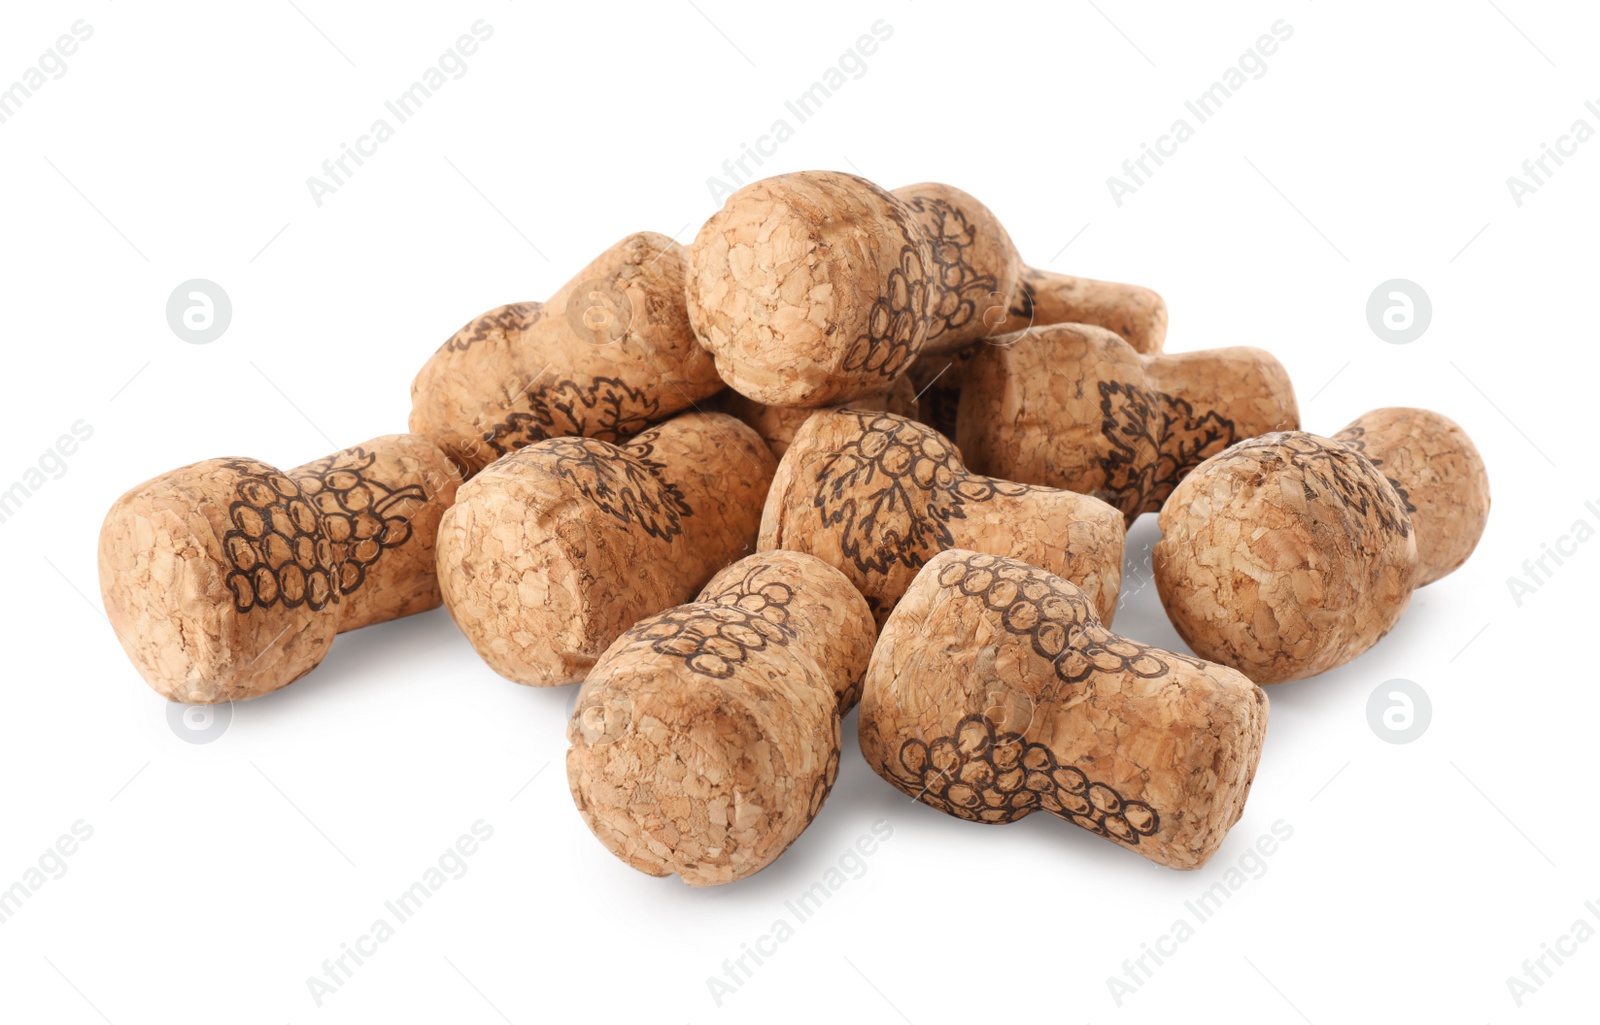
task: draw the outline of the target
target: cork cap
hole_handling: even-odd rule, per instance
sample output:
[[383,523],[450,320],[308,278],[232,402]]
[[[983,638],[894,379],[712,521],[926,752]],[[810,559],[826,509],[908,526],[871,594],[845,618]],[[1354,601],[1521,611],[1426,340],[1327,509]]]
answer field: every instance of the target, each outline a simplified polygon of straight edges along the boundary
[[883,627],[866,675],[859,719],[860,750],[876,773],[913,798],[954,816],[986,824],[1010,823],[1041,809],[1163,865],[1187,870],[1204,865],[1241,814],[1260,755],[1268,715],[1265,693],[1237,671],[1120,637],[1102,626],[1088,597],[1071,582],[1020,561],[952,548],[928,561]]
[[928,338],[935,304],[932,245],[902,201],[862,178],[837,172],[814,171],[775,176],[738,189],[701,229],[690,249],[687,300],[690,320],[703,345],[713,353],[720,377],[742,394],[762,404],[815,407],[832,404],[884,389],[902,374]]
[[959,547],[1019,558],[1055,571],[1083,586],[1107,622],[1116,608],[1125,538],[1122,516],[1104,502],[1072,492],[980,476],[968,471],[950,442],[927,426],[894,414],[848,409],[820,411],[805,422],[779,465],[762,515],[760,549],[784,548],[812,553],[842,571],[865,596],[880,625],[923,565],[942,549]]
[[418,374],[412,386],[411,430],[435,440],[469,477],[500,456],[547,437],[580,436],[620,442],[722,388],[712,360],[695,339],[684,305],[684,249],[665,235],[641,231],[624,238],[601,254],[545,303],[523,302],[499,307],[468,323],[440,348]]
[[677,416],[620,446],[589,438],[553,438],[510,453],[465,484],[439,529],[438,572],[446,606],[478,652],[496,672],[518,683],[549,686],[581,681],[606,647],[641,618],[688,600],[717,570],[753,548],[762,502],[776,462],[753,430],[723,413],[690,413]]
[[99,539],[99,575],[107,616],[131,660],[154,689],[176,702],[211,703],[254,697],[290,683],[321,662],[337,632],[430,609],[441,602],[433,568],[435,535],[442,511],[453,501],[460,476],[443,453],[424,438],[396,434],[371,440],[287,472],[248,457],[205,460],[160,476],[125,493],[108,511]]
[[612,643],[587,676],[569,728],[568,779],[578,811],[603,844],[626,863],[653,876],[676,874],[691,885],[715,885],[746,877],[774,861],[814,819],[836,778],[840,754],[840,715],[855,703],[876,632],[865,602],[843,575],[812,556],[776,550],[747,557],[717,574],[695,601],[642,620]]

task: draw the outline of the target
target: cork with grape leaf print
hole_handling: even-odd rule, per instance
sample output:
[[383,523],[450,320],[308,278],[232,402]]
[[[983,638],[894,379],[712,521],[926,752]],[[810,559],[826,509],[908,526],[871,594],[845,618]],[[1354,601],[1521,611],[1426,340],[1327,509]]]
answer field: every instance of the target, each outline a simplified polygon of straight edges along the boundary
[[714,573],[753,549],[761,505],[776,462],[755,431],[726,413],[683,413],[619,445],[588,438],[551,438],[508,454],[466,483],[439,528],[438,571],[445,603],[455,621],[492,669],[515,682],[545,687],[580,682],[607,647],[638,620],[689,600]]
[[149,685],[173,701],[215,703],[259,696],[302,677],[324,658],[337,633],[431,609],[442,600],[433,568],[436,529],[460,482],[458,470],[440,449],[415,434],[375,438],[287,472],[250,458],[211,459],[172,471],[134,488],[118,499],[105,518],[99,541],[99,576],[107,617],[127,653]]
[[1017,560],[952,548],[930,559],[884,625],[863,684],[858,733],[863,757],[884,779],[916,800],[956,817],[983,824],[1006,824],[1040,810],[1095,833],[1163,866],[1198,869],[1213,855],[1242,813],[1261,753],[1269,710],[1265,692],[1236,670],[1118,636],[1102,625],[1085,593],[1067,580]]
[[651,875],[677,874],[690,885],[716,885],[744,878],[774,861],[815,818],[835,781],[840,761],[840,718],[855,704],[876,633],[866,602],[842,574],[808,554],[773,550],[744,558],[718,574],[695,600],[641,621],[611,645],[587,676],[569,726],[568,779],[578,811],[599,840],[625,863]]

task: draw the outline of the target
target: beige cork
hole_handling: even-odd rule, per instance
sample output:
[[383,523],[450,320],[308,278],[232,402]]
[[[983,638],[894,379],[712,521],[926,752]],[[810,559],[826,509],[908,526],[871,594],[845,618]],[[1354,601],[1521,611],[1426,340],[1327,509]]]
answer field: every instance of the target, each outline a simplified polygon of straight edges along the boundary
[[956,440],[972,469],[999,477],[1079,491],[1105,500],[1130,518],[1158,510],[1174,486],[1206,458],[1247,437],[1299,427],[1297,403],[1286,371],[1276,359],[1260,349],[1237,347],[1173,354],[1140,354],[1112,331],[1088,325],[1053,325],[1026,331],[1001,344],[982,344],[964,371]]
[[1089,324],[1115,332],[1139,353],[1157,353],[1162,351],[1167,333],[1168,313],[1165,301],[1157,292],[1141,286],[1083,278],[1030,268],[1025,270],[1008,316],[1000,325],[996,335],[1052,324]]
[[463,327],[436,352],[413,381],[410,430],[434,439],[470,476],[503,454],[548,437],[586,436],[616,443],[720,390],[713,360],[696,342],[683,303],[685,265],[682,247],[666,236],[640,231],[613,245],[545,302],[514,303],[492,310]]
[[[888,192],[858,176],[828,171],[808,171],[777,176],[744,186],[703,226],[689,252],[688,305],[690,319],[703,344],[715,354],[719,373],[735,390],[765,405],[817,407],[847,402],[880,390],[904,373],[919,353],[951,351],[1066,311],[1104,317],[1121,326],[1150,319],[1131,308],[1113,314],[1118,302],[1160,306],[1163,326],[1166,308],[1149,290],[1135,289],[1119,301],[1119,287],[1053,275],[1035,275],[1044,291],[1024,289],[1025,268],[1009,236],[992,213],[970,195],[946,185],[923,183]],[[1138,336],[1148,346],[1157,330],[1147,323]]]
[[580,682],[605,648],[640,619],[686,601],[717,571],[753,548],[762,503],[776,462],[755,432],[729,415],[687,412],[620,445],[589,438],[549,438],[507,455],[467,482],[439,528],[438,571],[445,604],[476,650],[497,673],[519,683],[547,686]]
[[1235,667],[1263,685],[1298,679],[1339,667],[1367,650],[1396,625],[1415,588],[1451,572],[1469,555],[1483,532],[1489,508],[1488,480],[1481,456],[1461,428],[1443,415],[1420,409],[1392,408],[1369,412],[1329,439],[1300,431],[1270,434],[1239,444],[1207,460],[1173,491],[1159,517],[1162,535],[1153,552],[1155,580],[1169,617],[1180,635],[1200,656]]
[[[782,459],[799,429],[817,409],[804,407],[768,406],[749,399],[730,388],[707,401],[706,408],[718,410],[735,416],[756,430],[776,458]],[[885,391],[873,393],[851,401],[848,408],[864,410],[886,411],[910,418],[917,418],[918,400],[911,377],[905,376],[898,379]]]
[[861,691],[861,752],[873,770],[904,793],[951,816],[991,825],[1015,821],[1042,809],[1171,868],[1198,868],[1210,858],[1243,812],[1267,727],[1267,695],[1240,672],[1120,637],[1100,625],[1091,601],[1073,584],[1025,562],[956,549],[933,556],[884,625]]
[[255,697],[291,683],[320,663],[338,632],[425,611],[441,603],[433,566],[435,537],[442,512],[453,502],[460,477],[452,462],[429,441],[409,434],[377,438],[286,472],[253,458],[220,458],[199,462],[152,479],[121,496],[106,516],[99,539],[99,578],[107,617],[133,663],[151,687],[175,702],[212,703]]
[[1117,636],[1102,626],[1088,597],[1072,583],[1022,561],[951,549],[929,560],[884,626],[865,678],[859,721],[860,746],[868,764],[901,791],[948,814],[980,823],[1009,823],[1041,809],[1110,839],[1159,864],[1180,870],[1204,865],[1240,816],[1260,757],[1267,721],[1267,698],[1262,690],[1237,671]]
[[880,625],[925,563],[944,548],[964,548],[1019,558],[1056,572],[1086,589],[1104,621],[1109,621],[1117,603],[1125,538],[1122,516],[1102,501],[1073,492],[988,478],[967,471],[949,441],[927,426],[894,414],[847,410],[817,412],[805,423],[777,469],[762,517],[759,549],[782,548],[810,553],[841,570],[864,595]]
[[695,601],[640,621],[607,649],[584,682],[568,731],[567,773],[573,798],[586,824],[609,850],[633,867],[656,877],[675,873],[691,885],[717,885],[746,877],[774,861],[813,820],[836,779],[840,755],[840,718],[856,702],[875,637],[875,626],[864,600],[844,576],[818,559],[797,552],[775,551],[749,556],[717,574]]

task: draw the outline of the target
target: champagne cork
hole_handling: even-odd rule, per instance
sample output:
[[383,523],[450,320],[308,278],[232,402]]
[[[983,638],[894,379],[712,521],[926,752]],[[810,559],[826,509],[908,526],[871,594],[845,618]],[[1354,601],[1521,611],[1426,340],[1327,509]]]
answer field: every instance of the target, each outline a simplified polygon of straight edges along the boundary
[[1042,809],[1173,869],[1197,869],[1210,858],[1241,814],[1260,756],[1268,716],[1266,694],[1239,672],[1118,636],[1101,626],[1089,597],[1068,581],[1020,561],[954,549],[931,558],[884,625],[865,677],[859,720],[860,745],[868,765],[901,791],[948,814],[980,823],[1008,823]]
[[1140,354],[1110,330],[1087,325],[1055,325],[1023,331],[1005,344],[983,344],[964,371],[956,440],[973,469],[996,476],[1073,490],[1105,500],[1131,520],[1144,512],[1157,512],[1175,485],[1201,461],[1246,437],[1298,427],[1298,411],[1292,386],[1282,364],[1261,349],[1238,347],[1173,354]]
[[291,683],[316,666],[328,652],[336,633],[420,612],[441,604],[434,567],[435,536],[442,513],[453,502],[460,477],[453,463],[428,440],[410,434],[380,437],[286,472],[253,458],[223,458],[201,461],[155,478],[125,493],[109,510],[99,537],[99,579],[107,617],[135,667],[155,690],[173,701],[200,704],[253,698]]
[[1270,434],[1242,442],[1204,462],[1175,489],[1160,514],[1162,537],[1153,550],[1154,578],[1170,619],[1187,644],[1202,657],[1233,666],[1263,685],[1303,678],[1340,666],[1366,651],[1396,625],[1414,589],[1454,571],[1474,549],[1485,527],[1490,501],[1486,470],[1477,449],[1458,425],[1440,414],[1421,409],[1389,408],[1369,412],[1329,439],[1299,431]]
[[640,621],[607,649],[584,681],[568,731],[567,773],[573,798],[585,822],[606,847],[632,867],[654,876],[677,874],[689,885],[715,885],[743,878],[773,862],[813,820],[834,783],[840,761],[840,717],[855,704],[875,637],[875,626],[864,600],[844,576],[818,559],[797,552],[773,551],[747,557],[718,573],[696,600]]
[[926,425],[893,414],[848,409],[820,411],[805,422],[777,469],[761,520],[759,550],[779,548],[808,552],[842,571],[866,598],[880,626],[925,562],[944,549],[965,548],[1019,558],[1059,573],[1086,589],[1104,621],[1109,621],[1117,604],[1125,536],[1121,515],[1101,501],[1072,492],[984,477],[967,471],[950,442]]
[[775,460],[751,428],[722,413],[681,414],[620,446],[590,438],[553,438],[510,453],[467,482],[439,528],[438,571],[445,604],[478,653],[498,673],[518,683],[546,686],[580,682],[605,648],[638,620],[687,601],[718,570],[753,548],[763,498],[775,468]]
[[[761,437],[776,458],[781,459],[787,451],[800,427],[817,410],[803,407],[769,406],[753,401],[728,388],[709,401],[708,407],[733,415],[753,428]],[[886,391],[872,393],[850,402],[851,409],[886,411],[910,418],[917,418],[918,401],[911,377],[898,378]]]
[[721,389],[712,358],[696,342],[683,302],[685,264],[682,247],[666,236],[640,231],[614,244],[545,302],[514,303],[492,310],[462,328],[436,352],[413,381],[410,428],[443,448],[468,477],[506,453],[550,437],[583,436],[613,442],[624,440]]
[[[1133,289],[1136,300],[1120,299],[1116,287],[1038,272],[1031,293],[1023,287],[1025,268],[1010,238],[990,211],[961,190],[929,182],[888,192],[862,178],[837,172],[811,171],[777,176],[744,186],[703,226],[689,251],[688,297],[689,317],[703,344],[715,354],[719,374],[735,390],[764,405],[815,407],[843,403],[882,389],[905,371],[920,353],[952,351],[1055,313],[1079,312],[1123,326],[1148,320],[1150,307],[1164,305],[1149,290]],[[1160,344],[1156,327],[1150,323],[1135,332],[1145,344]]]

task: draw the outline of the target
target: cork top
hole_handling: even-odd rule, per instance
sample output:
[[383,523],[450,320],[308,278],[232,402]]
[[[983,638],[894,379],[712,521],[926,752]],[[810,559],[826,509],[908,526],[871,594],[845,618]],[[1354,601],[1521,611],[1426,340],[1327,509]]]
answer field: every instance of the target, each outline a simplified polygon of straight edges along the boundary
[[440,526],[438,571],[444,599],[458,625],[493,669],[515,682],[549,686],[581,681],[606,646],[641,618],[686,601],[715,572],[753,547],[761,505],[776,462],[754,431],[729,415],[687,412],[619,445],[588,438],[551,438],[505,456],[467,483]]
[[742,394],[768,405],[821,406],[887,387],[921,350],[933,323],[932,245],[902,201],[862,178],[837,172],[816,171],[787,174],[755,182],[737,191],[702,228],[691,247],[687,290],[689,319],[703,344],[715,354],[718,373]]
[[817,559],[795,552],[773,551],[746,557],[717,574],[695,601],[642,620],[607,649],[584,683],[569,727],[568,778],[579,812],[604,845],[631,866],[653,875],[678,874],[690,885],[714,885],[742,878],[770,864],[814,819],[836,778],[840,754],[839,715],[855,702],[876,632],[864,601],[843,576]]

